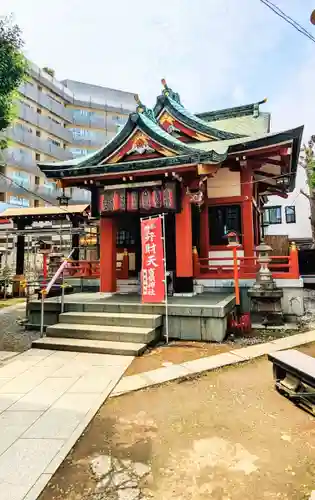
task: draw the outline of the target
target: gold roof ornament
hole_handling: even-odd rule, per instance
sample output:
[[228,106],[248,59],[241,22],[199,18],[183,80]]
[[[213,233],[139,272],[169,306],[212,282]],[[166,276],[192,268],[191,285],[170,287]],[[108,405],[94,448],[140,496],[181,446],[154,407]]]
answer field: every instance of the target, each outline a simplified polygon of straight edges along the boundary
[[137,106],[136,111],[139,113],[143,113],[145,109],[145,107],[142,103],[138,94],[135,94],[134,96],[135,102],[136,100]]

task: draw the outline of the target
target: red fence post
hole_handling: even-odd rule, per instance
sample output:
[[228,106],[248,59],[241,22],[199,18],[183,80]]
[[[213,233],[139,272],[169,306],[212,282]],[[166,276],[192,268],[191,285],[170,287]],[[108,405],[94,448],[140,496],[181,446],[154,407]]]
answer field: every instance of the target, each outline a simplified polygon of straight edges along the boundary
[[290,249],[290,272],[295,278],[299,278],[300,274],[299,271],[298,252],[295,242],[292,242]]
[[193,247],[193,274],[195,278],[200,276],[200,265],[198,251],[196,247]]

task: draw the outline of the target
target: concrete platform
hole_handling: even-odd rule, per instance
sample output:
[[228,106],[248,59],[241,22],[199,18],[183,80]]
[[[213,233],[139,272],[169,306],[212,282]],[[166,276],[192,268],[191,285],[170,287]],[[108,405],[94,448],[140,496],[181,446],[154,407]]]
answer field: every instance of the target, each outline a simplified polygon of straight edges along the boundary
[[[168,297],[169,332],[170,338],[177,339],[211,341],[221,342],[226,336],[228,316],[235,306],[235,295],[228,293],[206,293],[190,297]],[[124,295],[116,294],[104,296],[99,293],[76,293],[65,297],[65,312],[80,313],[93,313],[95,317],[104,312],[108,318],[112,315],[161,315],[163,318],[162,333],[165,334],[165,304],[142,304],[140,296],[133,294]],[[45,301],[45,325],[50,326],[58,323],[61,310],[60,298],[50,298]],[[40,301],[32,301],[29,305],[29,328],[39,328],[40,320]]]

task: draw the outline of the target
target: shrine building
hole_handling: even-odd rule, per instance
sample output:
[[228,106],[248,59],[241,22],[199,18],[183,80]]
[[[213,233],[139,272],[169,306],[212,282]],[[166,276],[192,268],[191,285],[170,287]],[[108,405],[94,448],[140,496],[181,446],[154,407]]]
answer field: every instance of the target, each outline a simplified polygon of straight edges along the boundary
[[[152,111],[136,98],[138,106],[119,133],[101,149],[86,156],[62,162],[37,164],[47,178],[57,180],[63,188],[72,187],[84,188],[91,192],[91,216],[99,220],[100,262],[94,277],[100,280],[100,292],[117,292],[117,279],[123,275],[117,262],[125,257],[123,279],[138,280],[141,268],[140,218],[164,213],[166,222],[166,264],[171,276],[174,293],[192,293],[203,281],[212,280],[220,287],[220,280],[233,279],[233,268],[226,235],[230,230],[238,234],[240,246],[238,251],[240,278],[254,279],[257,269],[255,248],[262,239],[261,211],[267,196],[275,194],[284,197],[294,188],[303,127],[275,133],[270,133],[270,114],[260,110],[266,100],[248,105],[208,112],[195,115],[186,109],[180,96],[162,80],[163,88]],[[277,279],[300,279],[296,259],[290,254],[284,264],[274,264],[273,272]]]

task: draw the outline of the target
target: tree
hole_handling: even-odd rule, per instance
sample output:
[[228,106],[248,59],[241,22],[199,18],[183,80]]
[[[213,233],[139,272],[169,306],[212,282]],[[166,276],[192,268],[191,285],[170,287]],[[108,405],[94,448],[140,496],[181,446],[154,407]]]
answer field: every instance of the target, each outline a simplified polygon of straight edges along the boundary
[[[27,73],[27,63],[22,51],[24,43],[21,36],[21,31],[17,24],[13,24],[12,16],[0,18],[0,131],[7,128],[14,118],[14,100],[17,90]],[[0,150],[6,146],[6,141],[2,138],[0,141]]]
[[304,170],[306,175],[307,183],[309,189],[309,193],[303,190],[300,192],[310,201],[310,215],[311,229],[312,233],[313,249],[315,246],[315,135],[312,135],[310,139],[307,144],[303,146],[299,164]]

